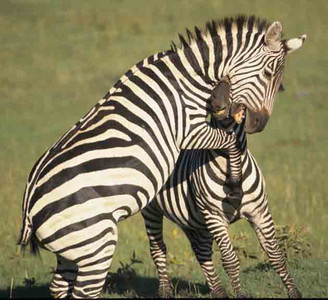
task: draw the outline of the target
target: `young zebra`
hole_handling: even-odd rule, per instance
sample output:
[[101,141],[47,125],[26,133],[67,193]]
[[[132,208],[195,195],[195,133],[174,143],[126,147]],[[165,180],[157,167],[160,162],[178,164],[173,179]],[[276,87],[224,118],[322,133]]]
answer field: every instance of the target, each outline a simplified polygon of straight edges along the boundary
[[246,148],[246,137],[242,124],[236,129],[242,153],[242,188],[245,194],[240,202],[232,202],[226,198],[230,190],[226,184],[228,172],[229,157],[227,151],[217,150],[190,150],[182,151],[174,171],[165,185],[155,199],[142,212],[150,245],[150,252],[157,269],[159,278],[159,296],[163,298],[171,296],[171,287],[166,268],[166,246],[163,240],[163,215],[181,227],[189,240],[192,248],[205,276],[212,297],[228,297],[222,288],[220,280],[212,261],[212,244],[214,239],[220,251],[223,267],[230,278],[237,297],[243,297],[242,290],[239,279],[239,261],[233,249],[228,233],[228,225],[242,218],[246,219],[254,229],[263,248],[267,255],[272,266],[279,275],[288,291],[288,296],[294,298],[300,298],[301,294],[296,287],[286,267],[286,257],[281,251],[276,240],[273,221],[269,211],[264,178],[254,158]]
[[247,123],[249,132],[262,131],[272,111],[273,100],[281,81],[286,54],[300,47],[306,36],[281,42],[282,25],[278,22],[271,24],[255,18],[239,17],[235,19],[226,19],[222,22],[208,24],[206,30],[195,29],[195,37],[188,31],[189,43],[181,37],[182,48],[155,54],[133,67],[123,75],[115,86],[74,126],[37,161],[30,173],[24,195],[23,206],[23,224],[19,244],[25,246],[30,242],[35,252],[38,244],[57,255],[57,267],[50,286],[52,297],[98,297],[106,277],[114,252],[118,236],[117,229],[118,222],[140,211],[155,197],[174,169],[181,149],[209,149],[226,148],[236,142],[235,135],[228,135],[217,127],[215,121],[207,122],[208,111],[225,110],[215,99],[209,100],[213,90],[226,77],[229,83],[229,101],[242,109],[245,105],[249,111]]

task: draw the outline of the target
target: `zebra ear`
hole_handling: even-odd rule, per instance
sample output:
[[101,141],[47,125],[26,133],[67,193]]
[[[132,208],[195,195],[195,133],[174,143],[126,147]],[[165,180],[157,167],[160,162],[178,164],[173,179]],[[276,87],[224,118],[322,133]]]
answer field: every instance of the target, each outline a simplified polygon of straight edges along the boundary
[[283,28],[281,23],[278,21],[276,21],[271,24],[267,30],[265,36],[265,43],[268,47],[269,49],[274,50],[278,50]]
[[220,82],[212,91],[211,97],[210,97],[209,101],[212,108],[213,109],[216,116],[219,120],[226,118],[229,108],[230,88],[231,87],[226,77],[222,78]]
[[303,35],[300,36],[300,37],[287,40],[284,41],[286,47],[286,51],[288,54],[294,51],[300,49],[307,37],[304,33]]

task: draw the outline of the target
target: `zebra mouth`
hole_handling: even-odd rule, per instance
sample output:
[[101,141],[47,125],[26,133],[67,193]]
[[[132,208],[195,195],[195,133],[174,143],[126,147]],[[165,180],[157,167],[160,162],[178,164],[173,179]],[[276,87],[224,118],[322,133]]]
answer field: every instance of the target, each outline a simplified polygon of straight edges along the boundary
[[221,117],[226,115],[226,107],[224,107],[220,109],[215,112],[215,113],[217,117]]
[[249,109],[247,111],[247,115],[245,127],[246,129],[246,133],[252,134],[253,133],[261,132],[265,127],[267,123],[270,116],[269,112],[264,108],[263,108],[259,111],[255,112]]

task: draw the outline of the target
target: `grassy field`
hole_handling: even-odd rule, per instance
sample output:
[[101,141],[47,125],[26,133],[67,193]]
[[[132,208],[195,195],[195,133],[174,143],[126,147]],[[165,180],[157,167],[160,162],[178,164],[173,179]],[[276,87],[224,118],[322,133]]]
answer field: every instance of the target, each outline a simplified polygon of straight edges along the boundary
[[[283,23],[286,38],[306,33],[308,37],[303,49],[288,58],[284,80],[285,92],[278,96],[273,115],[265,131],[249,138],[249,147],[256,158],[265,176],[272,214],[277,225],[289,225],[290,244],[286,245],[292,273],[303,295],[309,297],[328,297],[328,237],[327,233],[328,215],[327,189],[328,183],[327,160],[328,99],[327,83],[328,58],[326,52],[328,47],[327,22],[328,1],[263,1],[259,0],[239,1],[208,0],[142,1],[11,1],[1,0],[0,5],[0,141],[0,203],[2,208],[0,212],[0,297],[49,296],[48,287],[55,261],[52,253],[42,252],[42,259],[26,254],[24,258],[17,253],[16,243],[21,225],[21,202],[28,173],[41,154],[97,102],[126,70],[138,61],[156,52],[168,49],[171,40],[177,40],[177,33],[195,25],[202,25],[208,20],[239,14],[253,14],[272,20],[279,20]],[[156,295],[156,272],[149,254],[148,244],[141,216],[137,214],[119,225],[119,242],[110,272],[115,272],[120,266],[120,261],[127,264],[134,250],[143,263],[130,267],[137,272],[131,280],[121,281],[120,285],[114,285],[104,297],[152,296]],[[230,227],[234,243],[247,252],[241,255],[242,271],[241,279],[247,293],[254,297],[286,297],[285,292],[278,276],[269,268],[253,233],[245,222],[241,221]],[[169,271],[174,280],[176,296],[202,297],[209,295],[202,274],[180,230],[166,221],[165,235],[169,251]],[[232,296],[232,291],[219,262],[219,253],[214,255],[224,285]],[[303,251],[295,251],[296,243]]]

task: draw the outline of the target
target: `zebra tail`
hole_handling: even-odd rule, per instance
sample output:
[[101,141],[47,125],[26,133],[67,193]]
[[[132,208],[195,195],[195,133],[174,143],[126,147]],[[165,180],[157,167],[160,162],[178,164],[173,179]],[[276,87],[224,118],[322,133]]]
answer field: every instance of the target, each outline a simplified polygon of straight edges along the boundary
[[32,224],[29,219],[27,216],[24,220],[19,239],[16,245],[20,245],[23,253],[25,253],[25,249],[28,244],[30,244],[30,249],[31,253],[35,255],[40,254],[36,237],[34,233],[33,234]]

